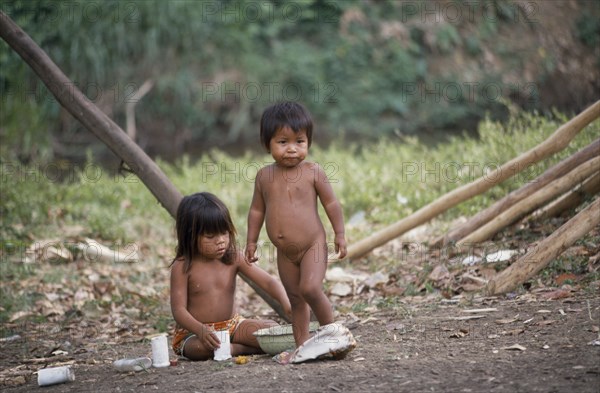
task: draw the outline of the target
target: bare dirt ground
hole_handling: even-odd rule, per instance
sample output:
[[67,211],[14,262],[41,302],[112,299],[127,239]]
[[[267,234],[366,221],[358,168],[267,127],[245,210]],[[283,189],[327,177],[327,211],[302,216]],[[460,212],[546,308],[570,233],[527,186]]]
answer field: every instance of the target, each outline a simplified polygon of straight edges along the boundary
[[[438,297],[400,303],[385,310],[360,312],[346,320],[359,345],[345,360],[322,360],[296,365],[278,365],[267,355],[254,355],[247,364],[239,365],[232,361],[189,362],[181,359],[176,366],[133,373],[119,373],[112,368],[112,361],[124,357],[151,356],[150,343],[146,340],[115,343],[94,341],[93,335],[75,340],[67,331],[46,332],[43,340],[27,336],[1,343],[0,365],[6,378],[10,376],[20,386],[3,386],[5,392],[29,392],[38,390],[48,392],[135,392],[139,391],[200,392],[430,392],[598,392],[600,388],[600,351],[598,327],[600,323],[600,299],[597,286],[582,292],[563,291],[559,297],[555,289],[542,289],[512,297],[478,297],[458,296],[449,300]],[[42,388],[37,386],[36,370],[43,367],[71,363],[76,376],[75,382]],[[53,357],[31,359],[31,352],[55,352]]]

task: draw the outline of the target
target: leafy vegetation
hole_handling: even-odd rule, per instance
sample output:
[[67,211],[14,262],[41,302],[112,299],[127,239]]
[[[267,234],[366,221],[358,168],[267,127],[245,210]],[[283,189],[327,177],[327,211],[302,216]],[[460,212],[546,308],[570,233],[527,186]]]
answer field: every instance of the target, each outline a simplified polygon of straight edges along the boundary
[[[14,19],[50,56],[72,81],[98,106],[120,124],[125,125],[125,107],[145,80],[152,80],[155,88],[137,104],[138,142],[152,154],[173,159],[193,146],[218,146],[236,150],[257,149],[255,129],[261,112],[267,104],[283,98],[304,101],[316,118],[323,141],[342,137],[374,140],[399,134],[437,137],[447,132],[473,131],[486,114],[492,120],[506,119],[506,98],[530,109],[549,110],[537,94],[544,85],[552,83],[559,60],[553,50],[533,40],[537,28],[543,36],[542,16],[509,0],[487,0],[476,2],[377,2],[308,0],[295,2],[233,0],[225,1],[106,1],[58,2],[47,0],[3,0],[1,9]],[[68,116],[25,63],[2,41],[0,47],[1,134],[3,139],[0,154],[42,163],[55,155],[80,162],[85,160],[83,144],[104,152],[104,147]],[[583,45],[593,45],[597,33],[597,7],[590,7],[574,29]],[[535,73],[526,81],[523,70],[528,63]],[[547,68],[540,68],[536,53],[541,52]],[[573,13],[585,13],[579,5]],[[531,39],[521,41],[522,33]],[[519,38],[509,37],[513,31]]]
[[[410,136],[384,139],[375,144],[334,144],[325,148],[312,146],[310,158],[324,168],[342,204],[347,220],[362,211],[368,230],[354,228],[350,235],[355,241],[374,229],[394,222],[408,215],[458,186],[469,183],[543,141],[568,119],[557,112],[553,120],[533,114],[524,113],[513,117],[505,124],[489,120],[482,121],[479,128],[479,139],[466,135],[449,137],[445,143],[431,147]],[[18,241],[55,236],[62,227],[83,226],[82,235],[116,242],[127,243],[145,238],[170,239],[173,221],[136,176],[129,173],[119,174],[110,173],[93,162],[91,156],[88,164],[82,167],[54,164],[38,166],[8,162],[2,162],[2,185],[3,193],[1,237]],[[251,198],[254,177],[259,168],[272,160],[270,156],[247,153],[238,158],[218,150],[213,150],[193,162],[186,156],[174,163],[159,161],[159,165],[180,191],[185,194],[206,190],[216,193],[226,202],[232,212],[241,238],[245,236],[245,221]],[[483,194],[450,210],[444,217],[448,220],[464,215],[472,215],[507,193],[534,179],[546,169],[591,142],[600,133],[600,126],[595,122],[582,131],[564,151],[529,168]]]

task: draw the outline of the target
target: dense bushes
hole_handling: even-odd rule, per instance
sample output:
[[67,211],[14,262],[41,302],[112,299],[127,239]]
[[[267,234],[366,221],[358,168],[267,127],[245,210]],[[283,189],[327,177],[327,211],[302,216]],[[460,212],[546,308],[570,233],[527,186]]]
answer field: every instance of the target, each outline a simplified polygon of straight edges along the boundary
[[[514,100],[528,109],[537,108],[537,83],[556,67],[556,61],[548,56],[549,69],[527,81],[521,72],[527,59],[515,38],[506,38],[509,31],[522,31],[533,38],[541,17],[513,1],[495,0],[476,2],[363,2],[314,0],[281,2],[241,0],[218,1],[77,1],[15,0],[2,2],[2,9],[27,31],[90,99],[124,127],[124,108],[144,80],[154,80],[154,89],[137,105],[138,143],[151,154],[171,158],[192,150],[189,146],[256,148],[256,122],[266,104],[281,99],[301,99],[315,115],[323,141],[342,136],[374,139],[383,136],[470,130],[487,114],[496,120],[507,114],[503,99]],[[2,41],[0,54],[2,109],[0,117],[3,157],[15,151],[20,159],[42,160],[53,155],[84,160],[85,146],[99,146],[98,142],[62,111],[38,79],[12,50]],[[589,45],[598,26],[585,17],[578,30],[580,39]],[[529,23],[528,16],[538,17],[537,23]]]

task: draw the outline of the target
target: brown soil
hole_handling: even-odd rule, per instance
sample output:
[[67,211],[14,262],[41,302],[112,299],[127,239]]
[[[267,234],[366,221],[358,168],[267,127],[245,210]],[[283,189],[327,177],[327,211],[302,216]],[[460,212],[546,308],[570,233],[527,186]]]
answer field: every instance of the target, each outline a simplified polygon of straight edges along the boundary
[[[89,337],[72,337],[65,330],[46,331],[38,335],[23,331],[21,339],[0,343],[0,366],[5,383],[21,384],[17,386],[4,386],[5,392],[85,392],[92,391],[115,392],[153,391],[186,392],[423,392],[598,392],[600,385],[600,346],[592,344],[599,339],[600,303],[597,284],[581,292],[540,290],[516,296],[497,298],[459,296],[452,299],[426,297],[409,299],[387,309],[361,313],[346,320],[358,342],[358,347],[342,361],[322,360],[296,365],[279,365],[266,355],[255,355],[243,366],[230,361],[191,362],[180,360],[177,366],[134,373],[118,373],[112,367],[112,361],[119,358],[151,355],[148,340],[135,339],[131,342],[94,342],[92,331]],[[35,371],[41,367],[72,363],[76,378],[75,382],[43,388],[38,387]],[[34,360],[31,354],[48,350],[48,355],[57,348],[56,342],[68,354],[55,352],[55,356],[44,361]],[[467,310],[496,308],[492,311],[471,313]],[[478,319],[463,319],[473,315],[484,316]],[[509,349],[518,343],[522,349]]]

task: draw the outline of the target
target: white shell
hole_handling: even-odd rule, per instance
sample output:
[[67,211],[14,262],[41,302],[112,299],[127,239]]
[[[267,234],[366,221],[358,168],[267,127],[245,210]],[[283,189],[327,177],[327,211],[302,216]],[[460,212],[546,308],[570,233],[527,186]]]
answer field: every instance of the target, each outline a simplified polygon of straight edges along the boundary
[[296,349],[291,358],[290,363],[300,363],[306,361],[328,356],[336,358],[343,358],[348,353],[356,347],[356,342],[351,332],[345,327],[338,323],[332,323],[321,327],[317,330],[314,336],[309,339],[297,349]]

